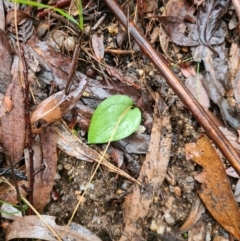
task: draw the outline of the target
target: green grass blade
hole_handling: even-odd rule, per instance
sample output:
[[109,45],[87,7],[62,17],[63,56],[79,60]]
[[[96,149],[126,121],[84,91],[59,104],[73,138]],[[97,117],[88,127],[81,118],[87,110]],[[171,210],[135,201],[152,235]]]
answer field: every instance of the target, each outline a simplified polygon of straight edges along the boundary
[[64,17],[71,21],[77,25],[80,26],[80,24],[69,14],[65,11],[61,9],[57,8],[51,6],[36,2],[28,0],[11,0],[14,2],[27,5],[30,6],[41,8],[52,10],[58,13]]

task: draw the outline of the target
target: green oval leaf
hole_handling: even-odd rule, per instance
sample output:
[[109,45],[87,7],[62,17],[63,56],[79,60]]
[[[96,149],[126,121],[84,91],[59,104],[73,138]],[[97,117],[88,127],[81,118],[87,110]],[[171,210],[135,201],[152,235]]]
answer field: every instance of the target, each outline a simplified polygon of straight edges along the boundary
[[[94,112],[91,121],[88,133],[88,143],[105,143],[109,141],[113,132],[115,132],[111,141],[119,140],[128,136],[136,130],[140,124],[141,120],[141,113],[139,109],[133,106],[133,101],[129,97],[122,95],[115,95],[108,98],[101,103]],[[131,105],[133,109],[129,109],[126,113],[124,113]],[[117,124],[118,124],[118,128],[116,129]],[[118,121],[122,118],[120,122]],[[123,113],[125,114],[123,117]]]

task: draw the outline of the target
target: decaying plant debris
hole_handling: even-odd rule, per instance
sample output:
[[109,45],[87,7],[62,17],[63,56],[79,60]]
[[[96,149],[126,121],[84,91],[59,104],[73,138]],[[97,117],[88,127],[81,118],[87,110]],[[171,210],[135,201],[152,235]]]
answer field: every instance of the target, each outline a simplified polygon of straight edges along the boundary
[[[82,0],[83,13],[70,1],[43,2],[51,7],[46,9],[0,0],[0,51],[1,155],[2,159],[0,173],[11,182],[0,184],[0,200],[4,202],[1,220],[1,239],[26,238],[49,240],[158,240],[229,240],[240,239],[238,202],[240,190],[239,179],[240,172],[239,143],[238,135],[240,126],[239,109],[239,7],[236,1],[207,0],[203,1],[170,0],[166,1],[117,1],[113,0],[93,1]],[[122,140],[112,142],[106,151],[106,145],[88,145],[87,134],[92,114],[101,101],[112,95],[125,95],[131,98],[142,113],[142,124],[135,133]],[[20,196],[28,198],[36,210],[42,214],[42,220],[30,209],[24,210]],[[83,16],[84,26],[76,24],[79,16]],[[54,12],[52,6],[68,11],[62,16],[62,10]],[[93,177],[94,170],[99,162],[101,165]],[[70,219],[77,205],[76,215]],[[6,210],[15,210],[6,216]],[[15,215],[16,208],[23,209]],[[50,231],[46,224],[51,226],[54,231]]]

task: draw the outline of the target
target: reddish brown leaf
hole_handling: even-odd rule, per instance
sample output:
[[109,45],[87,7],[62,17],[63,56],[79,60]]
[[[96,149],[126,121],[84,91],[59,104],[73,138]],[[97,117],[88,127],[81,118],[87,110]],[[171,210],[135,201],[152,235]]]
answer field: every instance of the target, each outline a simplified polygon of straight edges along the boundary
[[198,139],[196,143],[186,144],[186,155],[188,159],[191,159],[198,164],[203,167],[203,171],[199,177],[199,175],[195,178],[202,183],[201,188],[198,192],[199,195],[208,210],[212,215],[218,222],[224,228],[234,236],[235,238],[240,239],[240,215],[238,207],[234,199],[228,179],[226,175],[225,169],[220,159],[211,143],[206,136],[202,136],[202,137]]
[[81,81],[76,89],[72,91],[69,95],[65,95],[65,91],[60,91],[51,96],[40,103],[34,112],[32,113],[31,120],[33,127],[33,131],[38,132],[41,130],[41,127],[39,128],[34,127],[34,123],[35,125],[38,122],[43,125],[51,123],[59,119],[63,116],[70,110],[73,108],[81,96],[85,89],[87,84],[87,80],[85,78],[81,80]]
[[[22,157],[23,153],[25,138],[25,130],[24,107],[24,99],[20,77],[21,76],[20,69],[20,62],[18,57],[15,57],[12,70],[13,74],[13,86],[11,90],[13,108],[10,112],[3,116],[1,120],[2,130],[2,144],[4,149],[10,156],[14,164]],[[2,104],[5,105],[5,103]]]
[[93,50],[97,59],[100,61],[103,59],[104,55],[104,49],[105,49],[103,41],[103,35],[102,35],[98,33],[94,33],[92,37],[92,44]]
[[[25,238],[45,240],[53,241],[57,240],[55,236],[39,218],[38,216],[26,216],[16,220],[11,224],[7,230],[6,236],[6,240],[18,238]],[[52,216],[42,215],[42,217],[52,228],[56,232],[59,237],[64,235],[63,240],[67,240],[71,241],[75,240],[84,241],[101,241],[101,239],[87,229],[78,224],[72,222],[69,228],[67,229],[66,226],[60,226],[55,223],[55,217]],[[66,233],[67,230],[67,234]]]

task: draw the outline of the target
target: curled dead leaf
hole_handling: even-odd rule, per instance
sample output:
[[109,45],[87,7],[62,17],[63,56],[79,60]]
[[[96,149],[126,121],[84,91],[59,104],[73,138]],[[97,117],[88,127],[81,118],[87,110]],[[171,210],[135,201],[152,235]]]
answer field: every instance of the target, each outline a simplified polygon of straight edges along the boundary
[[[60,119],[63,116],[70,110],[72,109],[79,99],[86,88],[87,82],[86,78],[83,78],[76,89],[69,93],[69,95],[65,95],[65,91],[63,90],[56,93],[51,96],[40,103],[36,109],[32,114],[31,119],[32,128],[33,132],[37,133],[41,131],[42,126],[53,122]],[[41,127],[37,127],[40,123]]]

